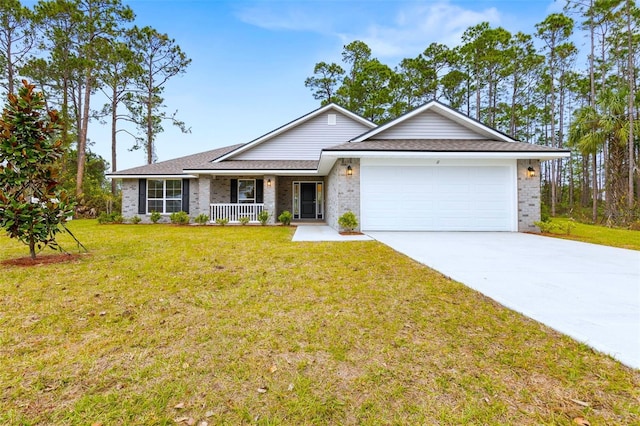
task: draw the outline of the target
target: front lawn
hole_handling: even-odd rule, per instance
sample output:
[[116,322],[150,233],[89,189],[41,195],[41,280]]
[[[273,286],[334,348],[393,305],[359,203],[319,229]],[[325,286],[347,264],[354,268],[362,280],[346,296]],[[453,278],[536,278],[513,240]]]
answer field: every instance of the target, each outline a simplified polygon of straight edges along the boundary
[[607,227],[599,225],[588,224],[577,222],[567,218],[553,218],[550,223],[559,224],[559,229],[553,230],[552,233],[546,235],[590,243],[622,248],[636,250],[640,250],[640,231],[634,230]]
[[[593,424],[640,424],[640,373],[503,307],[376,242],[322,243],[291,243],[292,227],[183,227],[160,225],[96,225],[94,221],[72,221],[71,228],[92,253],[70,263],[23,267],[1,265],[0,287],[0,425],[84,425],[223,424],[295,425],[464,424],[572,424],[581,417]],[[0,261],[28,254],[28,248],[2,236],[0,240]]]

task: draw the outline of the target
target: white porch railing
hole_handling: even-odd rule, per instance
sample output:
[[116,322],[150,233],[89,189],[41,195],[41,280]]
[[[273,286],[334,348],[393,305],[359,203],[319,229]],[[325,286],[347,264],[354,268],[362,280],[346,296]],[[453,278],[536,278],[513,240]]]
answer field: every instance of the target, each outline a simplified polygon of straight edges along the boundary
[[210,221],[214,223],[216,219],[228,219],[230,223],[238,223],[241,217],[248,217],[250,222],[258,222],[258,216],[262,211],[264,207],[264,204],[248,204],[222,203],[220,204],[210,204]]

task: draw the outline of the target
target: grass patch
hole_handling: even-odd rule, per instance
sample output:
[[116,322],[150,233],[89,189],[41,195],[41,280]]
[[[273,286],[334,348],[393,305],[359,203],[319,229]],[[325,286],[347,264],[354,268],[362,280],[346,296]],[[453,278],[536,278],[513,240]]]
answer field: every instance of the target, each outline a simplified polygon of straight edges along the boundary
[[[635,250],[640,250],[640,231],[634,230],[607,227],[599,225],[588,224],[577,222],[567,218],[561,218],[557,217],[552,219],[552,223],[559,225],[560,229],[556,229],[544,235],[596,244]],[[569,228],[569,233],[566,232]]]
[[[291,243],[292,227],[200,227],[96,225],[94,221],[72,221],[72,230],[92,253],[70,263],[4,268],[0,280],[0,425],[172,424],[190,419],[217,424],[299,425],[326,424],[572,424],[574,417],[584,417],[593,424],[640,424],[640,373],[497,304],[479,294],[373,241],[342,243]],[[0,236],[0,261],[25,255],[25,246]]]

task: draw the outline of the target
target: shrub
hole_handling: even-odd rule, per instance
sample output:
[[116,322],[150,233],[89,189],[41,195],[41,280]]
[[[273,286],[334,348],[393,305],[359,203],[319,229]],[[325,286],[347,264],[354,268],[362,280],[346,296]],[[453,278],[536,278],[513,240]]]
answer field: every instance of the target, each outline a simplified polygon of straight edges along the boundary
[[112,215],[104,212],[102,214],[101,212],[97,219],[99,224],[113,223],[112,222]]
[[119,224],[124,222],[124,218],[121,214],[113,212],[113,213],[108,214],[103,212],[98,217],[98,223],[101,224],[112,224],[114,223]]
[[634,221],[636,222],[632,222],[629,226],[629,230],[638,231],[640,231],[640,221]]
[[154,224],[158,222],[161,218],[162,217],[160,213],[156,211],[152,211],[150,217],[150,219]]
[[553,231],[558,230],[562,227],[560,225],[549,220],[550,221],[538,221],[534,222],[534,225],[538,227],[543,234],[546,233],[550,233]]
[[140,223],[142,219],[138,216],[136,215],[130,219],[130,221],[132,224],[136,224]]
[[239,223],[242,225],[247,225],[249,223],[250,219],[248,216],[243,216],[239,218]]
[[338,220],[338,224],[343,228],[349,230],[347,231],[352,231],[358,226],[358,222],[357,219],[355,215],[352,211],[346,211]]
[[258,214],[257,218],[261,224],[262,226],[266,225],[268,220],[269,220],[270,216],[269,212],[267,210],[263,210]]
[[170,218],[171,223],[175,224],[184,225],[188,224],[190,221],[190,219],[187,213],[183,211],[181,211],[177,212],[171,213]]
[[209,221],[209,217],[207,214],[203,213],[202,213],[195,217],[194,222],[200,225],[204,225],[205,224]]
[[227,223],[228,225],[229,219],[227,218],[216,218],[215,221],[215,223],[221,226],[225,226]]
[[543,203],[542,202],[541,209],[541,221],[546,223],[551,221],[550,208],[547,204]]
[[280,221],[283,225],[288,226],[291,224],[292,218],[292,213],[288,211],[283,211],[278,217],[279,223]]

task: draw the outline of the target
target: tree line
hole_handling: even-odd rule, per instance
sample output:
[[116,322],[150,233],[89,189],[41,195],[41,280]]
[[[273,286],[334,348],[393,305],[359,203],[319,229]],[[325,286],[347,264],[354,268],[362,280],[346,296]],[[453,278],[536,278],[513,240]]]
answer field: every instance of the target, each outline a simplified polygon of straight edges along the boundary
[[[559,209],[578,215],[586,210],[591,220],[605,219],[612,224],[626,224],[639,219],[640,177],[637,166],[640,147],[638,72],[640,11],[633,0],[572,0],[567,2],[563,13],[553,13],[536,25],[534,34],[513,33],[485,22],[471,27],[464,32],[458,45],[454,47],[432,42],[416,57],[403,59],[393,69],[374,57],[366,43],[356,40],[344,46],[341,63],[318,62],[305,84],[322,104],[334,102],[377,123],[385,123],[430,100],[438,100],[521,141],[572,150],[572,158],[545,162],[542,170],[543,200],[553,216]],[[588,63],[583,68],[578,62],[582,52],[571,39],[580,32],[586,37]]]
[[[163,131],[163,123],[170,122],[186,133],[190,129],[164,106],[163,91],[170,78],[184,73],[191,61],[172,38],[150,26],[136,26],[134,10],[117,0],[41,0],[31,8],[26,7],[18,0],[1,0],[0,6],[0,90],[3,98],[16,94],[20,79],[27,78],[42,91],[45,110],[59,110],[61,139],[66,152],[62,166],[67,185],[74,185],[73,191],[81,204],[91,204],[93,199],[104,191],[104,174],[108,166],[105,160],[90,151],[88,133],[90,120],[98,120],[111,124],[111,167],[114,172],[117,168],[117,135],[126,131],[133,139],[132,147],[145,149],[148,164],[154,162],[154,145],[157,134]],[[104,105],[95,105],[97,99],[107,99]],[[115,196],[116,188],[113,183],[111,190]]]

